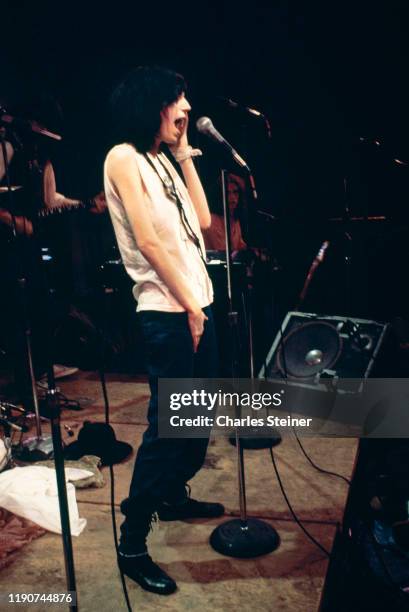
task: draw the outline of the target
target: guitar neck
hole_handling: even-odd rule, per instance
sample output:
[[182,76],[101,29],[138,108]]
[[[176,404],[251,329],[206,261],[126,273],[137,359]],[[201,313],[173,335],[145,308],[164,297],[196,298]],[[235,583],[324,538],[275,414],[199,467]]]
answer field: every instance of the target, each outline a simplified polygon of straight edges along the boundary
[[44,218],[62,214],[63,213],[76,210],[83,209],[88,209],[93,204],[89,201],[80,201],[75,203],[63,204],[55,206],[41,208],[37,213],[37,218]]

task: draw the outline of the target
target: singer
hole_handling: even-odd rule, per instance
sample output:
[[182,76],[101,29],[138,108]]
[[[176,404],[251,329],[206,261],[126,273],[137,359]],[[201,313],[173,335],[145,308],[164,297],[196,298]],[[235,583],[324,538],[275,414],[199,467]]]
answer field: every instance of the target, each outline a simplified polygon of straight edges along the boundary
[[[147,554],[146,540],[155,512],[162,521],[179,520],[191,517],[216,517],[225,513],[222,504],[199,502],[189,497],[187,483],[203,465],[208,439],[162,439],[158,437],[157,393],[159,377],[213,377],[217,375],[217,358],[216,341],[210,305],[213,299],[212,287],[205,265],[205,251],[201,230],[209,227],[211,219],[205,194],[192,158],[202,153],[188,145],[188,119],[191,108],[185,96],[186,86],[182,76],[162,68],[139,67],[128,74],[115,90],[111,98],[115,144],[106,157],[104,168],[104,177],[106,198],[121,255],[128,274],[136,282],[133,291],[137,304],[137,314],[144,341],[151,396],[148,411],[148,426],[137,454],[128,497],[120,506],[126,520],[122,523],[118,562],[123,572],[147,590],[161,594],[168,594],[176,590],[176,584]],[[166,145],[183,172],[184,182],[162,150]]]

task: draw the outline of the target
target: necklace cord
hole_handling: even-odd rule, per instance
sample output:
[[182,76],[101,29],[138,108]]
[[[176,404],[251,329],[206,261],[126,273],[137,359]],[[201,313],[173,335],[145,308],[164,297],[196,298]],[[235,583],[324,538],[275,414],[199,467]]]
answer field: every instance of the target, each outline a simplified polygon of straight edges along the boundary
[[192,228],[188,219],[174,181],[169,171],[159,157],[159,155],[157,158],[165,173],[170,182],[170,185],[163,176],[159,173],[157,168],[147,154],[143,154],[145,158],[151,166],[163,184],[166,195],[174,200],[179,212],[181,222],[189,239],[196,247],[203,262],[206,267],[206,261],[202,251],[200,240]]

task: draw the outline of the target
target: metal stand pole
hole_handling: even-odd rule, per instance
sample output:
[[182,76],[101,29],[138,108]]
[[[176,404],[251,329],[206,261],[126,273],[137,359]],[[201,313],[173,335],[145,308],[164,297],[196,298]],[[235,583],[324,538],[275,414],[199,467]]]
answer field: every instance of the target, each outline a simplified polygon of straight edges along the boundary
[[[76,583],[72,544],[65,474],[63,447],[60,424],[60,411],[59,396],[55,384],[54,370],[51,356],[52,354],[52,337],[50,323],[46,329],[47,353],[47,382],[46,403],[47,415],[50,415],[54,458],[56,474],[61,523],[61,527],[66,575],[67,591],[76,593],[70,606],[70,610],[74,612],[78,610],[77,604]],[[54,309],[51,303],[51,297],[53,293],[48,281],[46,273],[44,269],[44,262],[41,260],[42,270],[44,274],[43,281],[43,288],[45,295],[45,308],[47,321],[51,322]]]
[[74,612],[78,610],[76,595],[76,583],[74,563],[71,533],[69,518],[69,510],[66,486],[63,450],[60,425],[60,409],[57,392],[55,387],[53,371],[51,377],[49,371],[48,382],[48,389],[46,397],[48,409],[52,415],[51,420],[51,424],[54,453],[54,461],[56,473],[60,515],[61,519],[62,537],[64,555],[67,591],[75,593],[75,602],[70,605],[69,609]]
[[[237,428],[236,430],[237,467],[238,471],[239,493],[240,519],[232,519],[221,524],[213,531],[210,537],[210,544],[218,552],[225,555],[240,558],[253,558],[274,551],[278,546],[280,541],[277,532],[266,522],[247,517],[245,479],[244,456],[243,448]],[[238,329],[238,313],[233,309],[232,274],[230,216],[226,194],[226,172],[223,168],[221,172],[226,251],[227,279],[227,291],[229,307],[228,317],[231,336],[231,348],[232,378],[236,379],[238,375],[238,356],[237,351]]]
[[[48,366],[47,370],[48,388],[46,396],[48,411],[51,415],[51,423],[54,457],[60,513],[64,556],[66,575],[67,591],[75,592],[74,602],[68,606],[72,612],[77,612],[75,571],[74,566],[68,503],[65,475],[63,451],[60,424],[60,409],[57,392],[55,386],[55,381],[50,349],[50,333],[47,329]],[[29,366],[33,396],[37,399],[31,349],[31,332],[28,322],[27,303],[25,297],[26,282],[23,273],[19,274],[19,285],[24,321],[26,344],[29,360]],[[0,135],[5,167],[9,198],[11,206],[10,210],[13,211],[12,202],[12,193],[9,176],[7,154],[3,130],[0,130]],[[41,435],[40,416],[37,403],[33,403],[37,407],[36,411],[37,425],[37,442],[43,441]],[[12,217],[14,239],[17,240],[17,230],[14,216],[11,211]],[[47,310],[45,314],[48,318],[51,313],[48,292],[47,294]],[[19,272],[22,271],[22,264],[19,260]]]
[[[253,324],[253,272],[250,265],[247,265],[247,291],[243,306],[246,310],[248,330],[249,363],[250,375],[251,380],[254,380],[254,347]],[[271,430],[272,435],[268,437],[257,435],[257,430],[253,428],[253,435],[249,437],[241,436],[241,445],[244,449],[251,450],[260,450],[275,447],[281,443],[282,437],[277,429],[273,428]],[[256,204],[258,198],[254,180],[250,173],[250,179],[253,198]],[[236,446],[236,435],[232,435],[229,440],[232,445]]]

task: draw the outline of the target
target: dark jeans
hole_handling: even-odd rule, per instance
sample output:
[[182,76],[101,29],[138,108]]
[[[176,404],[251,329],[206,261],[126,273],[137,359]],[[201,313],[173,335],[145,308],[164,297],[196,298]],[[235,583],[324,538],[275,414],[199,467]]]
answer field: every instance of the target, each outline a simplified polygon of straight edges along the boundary
[[138,314],[141,330],[145,345],[146,359],[151,395],[148,411],[148,425],[136,458],[128,499],[120,506],[127,517],[121,528],[121,549],[132,553],[132,536],[140,516],[142,507],[148,507],[154,512],[163,501],[170,503],[178,503],[186,497],[185,485],[201,467],[204,461],[209,439],[167,439],[158,437],[158,378],[212,378],[218,375],[217,347],[211,308],[206,306],[203,310],[208,318],[204,325],[204,332],[199,344],[197,353],[193,352],[192,338],[188,324],[187,313],[171,313],[155,311],[143,311]]

